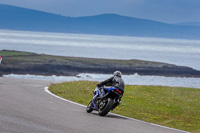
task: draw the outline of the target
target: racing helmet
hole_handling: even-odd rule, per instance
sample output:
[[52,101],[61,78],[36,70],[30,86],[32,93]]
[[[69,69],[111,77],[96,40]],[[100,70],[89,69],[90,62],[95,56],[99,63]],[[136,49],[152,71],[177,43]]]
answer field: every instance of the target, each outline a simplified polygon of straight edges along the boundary
[[120,71],[116,71],[112,74],[115,76],[122,77],[122,73]]

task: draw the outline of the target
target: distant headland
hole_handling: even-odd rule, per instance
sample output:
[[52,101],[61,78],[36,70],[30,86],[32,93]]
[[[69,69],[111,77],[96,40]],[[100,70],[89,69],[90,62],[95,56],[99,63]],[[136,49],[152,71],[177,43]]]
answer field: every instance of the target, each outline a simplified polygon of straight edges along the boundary
[[54,75],[71,76],[75,76],[81,73],[86,73],[107,74],[111,74],[116,70],[120,70],[124,74],[130,75],[137,73],[140,75],[155,75],[159,76],[180,77],[200,77],[200,71],[187,67],[182,66],[178,66],[171,64],[157,62],[138,60],[122,60],[100,59],[92,58],[70,57],[56,56],[40,54],[30,53],[26,52],[14,51],[2,50],[0,53],[3,59],[2,64],[0,67],[0,72],[1,76],[5,74],[23,74],[46,75]]

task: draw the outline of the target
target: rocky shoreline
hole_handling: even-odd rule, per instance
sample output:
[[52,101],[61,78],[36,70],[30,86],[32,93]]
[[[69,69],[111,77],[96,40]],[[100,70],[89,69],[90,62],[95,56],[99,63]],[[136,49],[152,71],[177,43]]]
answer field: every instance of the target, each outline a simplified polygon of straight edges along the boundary
[[101,59],[89,58],[69,57],[55,56],[39,54],[23,52],[15,51],[10,51],[4,50],[0,52],[3,59],[2,64],[0,67],[0,75],[9,74],[25,74],[44,75],[75,76],[81,73],[88,73],[107,74],[111,74],[116,70],[120,70],[124,74],[130,75],[137,73],[140,75],[155,75],[159,76],[178,77],[200,77],[200,71],[190,68],[191,67],[178,66],[171,64],[156,62],[145,61],[139,60],[117,60]]

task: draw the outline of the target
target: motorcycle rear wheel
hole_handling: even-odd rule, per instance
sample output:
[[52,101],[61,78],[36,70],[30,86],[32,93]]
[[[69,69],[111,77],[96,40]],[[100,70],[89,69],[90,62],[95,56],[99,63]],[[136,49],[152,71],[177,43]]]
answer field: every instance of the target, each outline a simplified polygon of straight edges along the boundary
[[99,108],[98,114],[101,116],[103,116],[107,115],[112,108],[113,106],[114,100],[110,98],[109,97],[106,104],[103,108]]

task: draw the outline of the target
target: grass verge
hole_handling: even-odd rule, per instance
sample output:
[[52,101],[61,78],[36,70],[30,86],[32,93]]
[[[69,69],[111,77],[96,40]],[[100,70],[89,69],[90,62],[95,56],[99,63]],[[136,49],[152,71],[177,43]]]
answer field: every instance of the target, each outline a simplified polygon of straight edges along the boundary
[[[122,115],[153,123],[187,131],[198,133],[200,132],[200,90],[198,89],[187,88],[177,87],[150,86],[139,86],[127,85],[125,89],[125,93],[120,106],[116,108],[113,112]],[[75,81],[71,82],[66,82],[57,84],[53,84],[48,88],[51,92],[59,96],[75,102],[80,103],[86,105],[88,104],[92,97],[92,91],[96,86],[97,82],[85,81]]]

